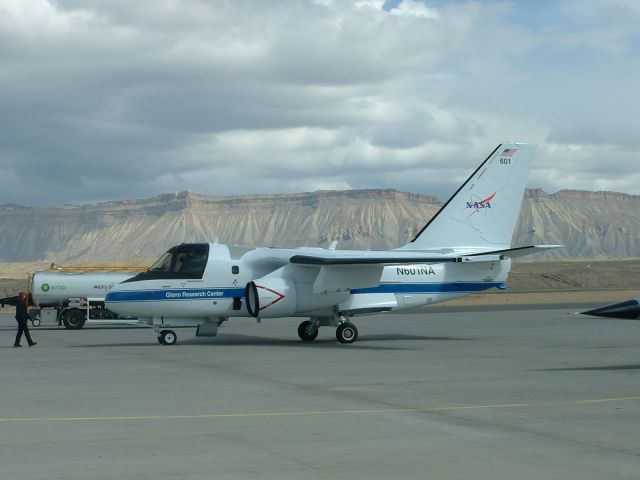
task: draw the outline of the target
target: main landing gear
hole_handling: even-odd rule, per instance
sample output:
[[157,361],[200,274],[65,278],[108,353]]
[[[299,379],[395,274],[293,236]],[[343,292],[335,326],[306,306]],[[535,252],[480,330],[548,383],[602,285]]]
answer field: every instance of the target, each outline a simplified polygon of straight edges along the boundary
[[306,342],[312,341],[317,338],[319,329],[317,325],[314,324],[314,322],[308,320],[301,323],[298,328],[298,334],[301,339]]
[[171,330],[163,330],[158,333],[158,342],[162,345],[174,345],[177,341],[177,336],[175,332]]
[[328,317],[315,317],[310,320],[303,321],[298,328],[298,334],[301,340],[308,342],[315,340],[318,335],[319,326],[337,326],[336,331],[336,338],[340,343],[347,344],[355,342],[358,337],[358,331],[355,325],[347,320],[344,316],[334,318]]
[[352,343],[356,341],[358,336],[358,331],[355,325],[349,322],[345,322],[337,326],[336,332],[336,336],[337,340],[341,343]]

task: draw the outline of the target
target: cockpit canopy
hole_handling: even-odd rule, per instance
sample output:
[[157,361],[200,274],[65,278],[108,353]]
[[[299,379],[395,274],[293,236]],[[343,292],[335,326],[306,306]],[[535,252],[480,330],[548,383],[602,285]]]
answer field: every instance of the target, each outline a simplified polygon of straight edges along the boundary
[[145,280],[162,279],[202,279],[207,264],[209,253],[209,244],[201,243],[195,243],[191,244],[181,244],[170,249],[166,252],[147,270],[125,281],[132,282]]

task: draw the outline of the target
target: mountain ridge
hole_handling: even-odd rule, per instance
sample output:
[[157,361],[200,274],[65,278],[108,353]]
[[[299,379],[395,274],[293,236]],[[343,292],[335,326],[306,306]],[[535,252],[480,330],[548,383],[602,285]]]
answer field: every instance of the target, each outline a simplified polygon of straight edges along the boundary
[[[424,203],[443,204],[437,197],[421,194],[406,192],[394,189],[355,189],[353,190],[319,190],[312,192],[306,192],[282,194],[220,195],[211,195],[195,193],[188,190],[161,194],[150,197],[115,200],[86,204],[66,204],[35,207],[16,204],[12,203],[0,204],[0,211],[16,209],[64,209],[91,208],[107,206],[129,206],[137,204],[150,204],[175,200],[184,200],[188,202],[196,202],[205,200],[209,203],[223,203],[244,202],[249,203],[256,200],[271,199],[287,200],[296,198],[315,197],[330,197],[335,196],[356,198],[372,194],[377,197],[383,196],[410,199]],[[550,194],[539,188],[526,188],[523,198],[549,198],[560,199],[618,201],[640,202],[640,195],[611,191],[595,191],[571,189],[562,189],[557,192]]]
[[[339,248],[384,249],[397,248],[413,238],[443,204],[435,197],[389,189],[365,189],[361,190],[326,190],[302,193],[237,196],[210,196],[187,191],[168,193],[141,199],[125,199],[92,204],[45,207],[27,207],[10,204],[0,205],[0,261],[52,260],[58,262],[82,260],[144,258],[155,257],[172,245],[183,242],[219,240],[229,244],[291,247],[300,245],[326,247],[334,240],[339,240]],[[640,209],[629,207],[640,202],[640,196],[614,192],[593,192],[582,190],[562,190],[550,195],[539,188],[525,191],[520,218],[514,236],[513,245],[544,243],[564,244],[566,248],[546,253],[546,257],[613,258],[640,256]]]

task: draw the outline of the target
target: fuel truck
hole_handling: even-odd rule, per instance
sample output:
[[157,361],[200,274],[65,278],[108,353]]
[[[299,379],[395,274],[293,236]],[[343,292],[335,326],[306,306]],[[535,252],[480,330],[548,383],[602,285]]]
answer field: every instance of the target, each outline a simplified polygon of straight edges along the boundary
[[62,324],[68,329],[81,329],[87,321],[117,320],[121,317],[105,308],[104,299],[108,291],[115,285],[146,269],[142,267],[53,267],[49,270],[37,271],[30,275],[28,284],[29,316],[33,325],[37,327],[41,321],[50,321]]

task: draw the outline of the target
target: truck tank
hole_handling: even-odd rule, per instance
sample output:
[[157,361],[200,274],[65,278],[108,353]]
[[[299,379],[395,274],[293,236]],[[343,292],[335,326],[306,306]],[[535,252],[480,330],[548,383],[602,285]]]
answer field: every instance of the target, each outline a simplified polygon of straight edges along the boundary
[[135,272],[84,272],[62,271],[40,271],[33,274],[31,285],[31,293],[33,304],[39,307],[56,306],[62,306],[70,298],[104,298],[109,290],[115,285],[135,275]]
[[29,312],[34,326],[39,324],[41,319],[48,319],[63,323],[66,328],[73,329],[82,328],[88,319],[112,319],[118,316],[105,308],[103,300],[109,290],[119,283],[133,276],[144,268],[132,268],[125,271],[122,266],[115,271],[110,271],[103,267],[87,267],[81,270],[59,269],[46,270],[34,272],[30,279],[30,300],[35,308]]

